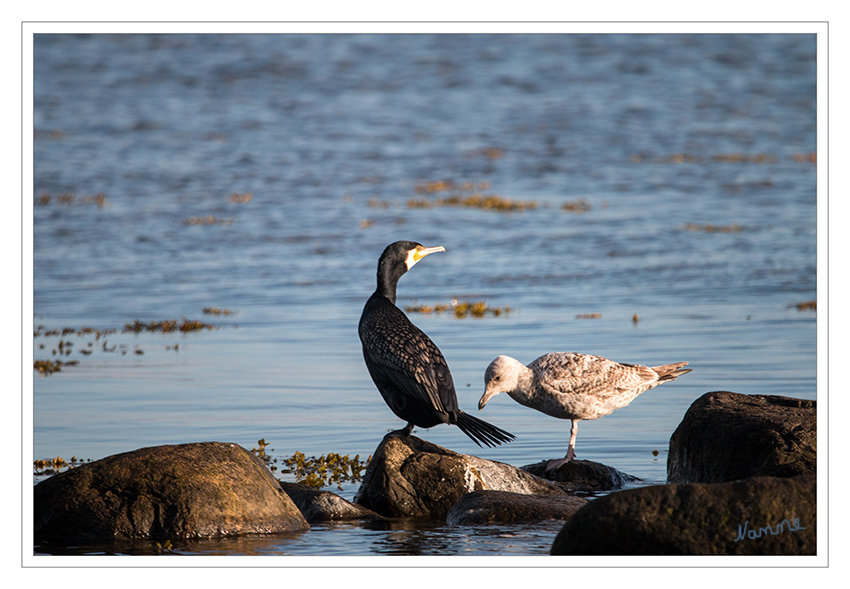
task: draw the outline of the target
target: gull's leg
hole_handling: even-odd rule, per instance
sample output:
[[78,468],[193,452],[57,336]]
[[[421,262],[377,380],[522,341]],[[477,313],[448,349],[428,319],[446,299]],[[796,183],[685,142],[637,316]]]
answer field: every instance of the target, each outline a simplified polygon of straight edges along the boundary
[[578,420],[572,420],[571,431],[571,435],[569,443],[568,451],[566,457],[567,461],[574,460],[576,456],[575,455],[575,443],[577,435]]
[[556,460],[548,460],[545,471],[553,470],[558,468],[564,464],[575,459],[576,458],[575,451],[575,442],[577,434],[577,425],[579,420],[571,420],[571,428],[570,432],[571,434],[567,453],[565,458]]

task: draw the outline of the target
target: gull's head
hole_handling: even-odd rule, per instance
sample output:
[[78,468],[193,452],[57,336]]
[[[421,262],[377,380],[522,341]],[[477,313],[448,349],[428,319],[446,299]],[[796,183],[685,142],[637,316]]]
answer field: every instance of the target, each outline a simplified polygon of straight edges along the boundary
[[485,391],[478,403],[479,410],[483,409],[489,400],[496,395],[502,392],[510,392],[517,389],[519,377],[522,371],[525,367],[518,361],[510,357],[502,355],[493,360],[485,371],[484,382],[485,380]]

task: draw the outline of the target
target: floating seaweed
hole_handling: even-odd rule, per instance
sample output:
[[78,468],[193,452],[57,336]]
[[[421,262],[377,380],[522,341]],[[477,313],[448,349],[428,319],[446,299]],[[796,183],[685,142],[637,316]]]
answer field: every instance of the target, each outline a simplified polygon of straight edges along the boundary
[[430,208],[440,206],[458,206],[479,208],[500,211],[522,211],[528,209],[536,209],[538,205],[536,201],[524,201],[507,199],[497,195],[488,195],[474,194],[467,197],[456,195],[444,198],[438,198],[434,200],[424,199],[410,199],[406,202],[409,208]]
[[602,313],[590,313],[580,314],[576,315],[576,319],[597,319],[602,317]]
[[208,215],[204,216],[193,216],[183,220],[182,224],[187,225],[231,225],[235,219],[231,218],[218,218],[212,215]]
[[178,330],[185,333],[205,329],[216,329],[215,325],[205,323],[195,320],[190,320],[183,318],[181,323],[176,320],[168,320],[146,323],[136,320],[132,323],[126,323],[123,332],[139,333],[144,331],[151,332],[157,332],[170,333]]
[[728,154],[718,154],[711,157],[715,162],[734,163],[748,162],[753,163],[775,163],[776,159],[775,156],[768,154],[759,154],[749,155],[741,153],[732,153]]
[[249,202],[252,198],[252,193],[248,192],[246,193],[235,193],[228,196],[228,201],[235,204],[243,204]]
[[[653,157],[640,153],[634,153],[630,159],[632,163],[640,163],[644,162],[657,163],[673,163],[677,164],[688,163],[703,163],[707,160],[704,156],[684,153],[677,153],[667,156],[661,156]],[[722,163],[775,163],[777,158],[773,155],[767,154],[724,153],[712,155],[709,159],[715,162]]]
[[715,232],[726,233],[738,233],[742,232],[744,228],[735,223],[731,225],[722,226],[710,224],[702,224],[688,223],[684,226],[684,230],[689,231],[715,233]]
[[220,315],[228,316],[236,313],[237,312],[229,309],[221,309],[217,307],[204,307],[201,311],[205,314]]
[[50,376],[56,372],[60,372],[63,366],[79,364],[77,360],[65,362],[57,360],[36,360],[34,363],[34,370],[38,371],[40,376]]
[[486,181],[481,181],[477,183],[469,181],[458,184],[450,180],[441,180],[419,184],[415,188],[416,193],[430,193],[446,191],[454,191],[463,192],[479,190],[489,190],[491,186],[490,182]]
[[586,212],[591,210],[591,205],[587,201],[583,199],[578,200],[565,202],[561,207],[561,209],[569,212],[582,213]]
[[803,311],[808,310],[816,311],[816,300],[809,301],[796,303],[794,305],[799,311]]
[[[79,196],[69,193],[64,193],[56,196],[56,203],[68,205],[73,204],[94,204],[102,209],[107,203],[106,197],[102,192],[94,195],[85,195]],[[50,205],[53,200],[51,195],[45,193],[38,196],[36,202],[41,206],[45,206]]]
[[450,304],[420,305],[406,306],[405,311],[425,314],[451,312],[457,318],[464,318],[470,315],[479,318],[489,315],[497,317],[504,315],[507,316],[512,310],[510,306],[500,307],[491,307],[487,305],[485,301],[481,300],[473,302],[465,301],[461,302],[453,298]]
[[805,153],[795,153],[793,156],[794,161],[799,162],[804,162],[808,161],[812,163],[816,163],[817,159],[816,152],[811,152],[807,154]]
[[81,337],[85,335],[92,334],[98,339],[103,336],[117,332],[115,329],[97,329],[89,327],[73,328],[68,327],[60,329],[55,329],[47,330],[44,325],[39,325],[34,332],[34,337],[46,336],[44,337],[75,335]]

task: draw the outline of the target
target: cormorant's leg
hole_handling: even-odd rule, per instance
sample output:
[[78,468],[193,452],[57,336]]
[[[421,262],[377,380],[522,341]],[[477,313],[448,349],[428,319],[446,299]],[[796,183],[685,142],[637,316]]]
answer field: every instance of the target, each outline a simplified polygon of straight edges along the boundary
[[411,435],[414,425],[412,422],[409,422],[406,427],[401,429],[392,431],[386,435],[391,436],[407,437]]

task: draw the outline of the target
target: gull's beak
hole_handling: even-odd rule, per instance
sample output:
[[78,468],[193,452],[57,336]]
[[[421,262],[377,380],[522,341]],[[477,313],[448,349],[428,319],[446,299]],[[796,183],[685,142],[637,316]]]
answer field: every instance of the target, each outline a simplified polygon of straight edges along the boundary
[[413,256],[413,261],[417,262],[426,256],[432,253],[443,252],[447,250],[442,246],[436,246],[432,247],[426,247],[418,248],[414,251]]
[[478,403],[479,410],[482,410],[486,405],[489,400],[493,397],[498,394],[498,390],[488,388],[482,396]]

